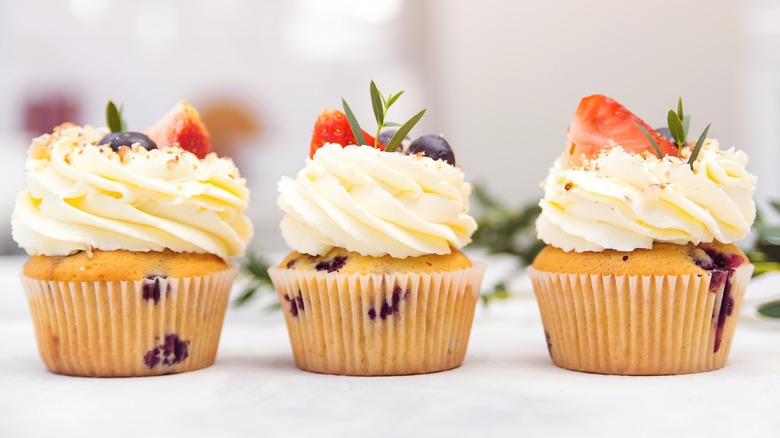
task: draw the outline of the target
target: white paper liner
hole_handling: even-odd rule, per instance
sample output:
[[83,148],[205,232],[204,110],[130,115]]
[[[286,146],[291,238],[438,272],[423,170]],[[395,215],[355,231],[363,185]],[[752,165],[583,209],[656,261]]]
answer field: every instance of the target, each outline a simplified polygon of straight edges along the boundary
[[427,373],[451,369],[463,364],[485,265],[474,262],[473,267],[450,272],[377,274],[345,274],[274,268],[268,270],[282,304],[296,366],[304,370],[321,373],[348,375],[399,375]]
[[[752,264],[735,268],[730,296],[734,301],[730,314],[721,306],[726,282],[721,282],[710,291],[711,275],[624,276],[556,273],[528,269],[534,288],[552,360],[557,366],[573,370],[606,374],[637,375],[661,375],[694,373],[718,369],[726,365],[743,297],[753,270]],[[720,335],[717,322],[722,311],[724,319]]]
[[21,276],[34,324],[39,353],[46,367],[54,373],[78,376],[111,377],[145,376],[185,372],[207,367],[214,363],[225,312],[231,287],[239,267],[231,261],[227,269],[209,275],[183,278],[159,277],[159,298],[155,300],[148,285],[144,291],[144,283],[150,280],[131,281],[61,282],[40,280]]

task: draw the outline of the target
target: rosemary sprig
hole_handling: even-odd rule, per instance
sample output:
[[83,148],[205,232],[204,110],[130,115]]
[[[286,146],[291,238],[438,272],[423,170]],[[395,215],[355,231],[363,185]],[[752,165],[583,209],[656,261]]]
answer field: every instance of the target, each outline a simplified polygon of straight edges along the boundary
[[[373,147],[377,147],[379,134],[384,127],[395,126],[399,126],[398,123],[385,121],[389,109],[405,91],[403,90],[395,94],[391,93],[386,97],[379,91],[373,79],[370,83],[370,92],[372,103],[372,107],[377,123],[377,129]],[[424,109],[403,124],[399,128],[385,147],[385,152],[394,152],[409,132],[425,113],[426,109]],[[358,144],[366,144],[365,136],[363,134],[354,115],[345,100],[342,97],[342,105],[352,131]]]
[[693,165],[698,155],[706,137],[711,125],[711,122],[705,129],[698,139],[689,159],[688,163],[693,171]]
[[249,253],[241,264],[241,272],[242,276],[248,279],[247,284],[239,296],[234,300],[234,305],[238,306],[243,304],[262,292],[270,292],[274,290],[273,285],[268,270],[270,266],[259,254]]
[[487,307],[490,302],[494,300],[503,300],[509,298],[511,294],[507,289],[505,282],[500,282],[494,286],[493,290],[488,291],[480,293],[480,298],[484,306]]
[[649,140],[655,151],[659,159],[663,159],[663,155],[656,141],[655,140],[645,127],[641,125],[635,121],[632,121],[636,127],[640,129],[643,133]]
[[667,124],[671,134],[675,141],[678,147],[678,158],[681,158],[681,149],[686,143],[687,136],[689,131],[690,122],[691,118],[690,114],[686,115],[684,114],[681,96],[678,100],[678,111],[670,110],[667,115]]
[[780,318],[780,301],[771,301],[773,302],[768,302],[761,305],[756,309],[761,315],[772,318]]
[[366,145],[367,143],[364,135],[351,109],[345,100],[342,97],[342,105],[350,127],[358,145]]
[[109,100],[106,107],[106,118],[109,129],[113,132],[123,132],[127,131],[127,125],[122,116],[123,108],[123,104],[117,109],[116,105],[110,100]]
[[[681,148],[686,145],[692,115],[684,113],[681,96],[678,100],[677,112],[672,109],[667,113],[667,122],[669,130],[678,148],[678,158],[681,158]],[[709,124],[699,138],[689,158],[688,163],[693,171],[693,165],[699,153],[711,125]],[[637,126],[650,141],[659,159],[663,159],[663,155],[655,140],[646,128],[634,121],[634,125]]]
[[476,219],[479,225],[472,237],[472,242],[470,246],[483,248],[492,254],[507,254],[516,256],[520,265],[527,265],[531,263],[539,251],[546,245],[536,237],[535,222],[542,209],[535,203],[531,203],[515,208],[511,208],[502,204],[482,187],[475,184],[473,193],[476,204],[476,209],[479,213]]

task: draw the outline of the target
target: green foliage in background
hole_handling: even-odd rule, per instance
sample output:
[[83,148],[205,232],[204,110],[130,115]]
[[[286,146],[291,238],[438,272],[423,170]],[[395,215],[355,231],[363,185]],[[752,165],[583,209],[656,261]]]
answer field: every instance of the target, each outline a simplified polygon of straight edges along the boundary
[[[770,271],[780,271],[780,224],[771,225],[767,223],[763,215],[759,213],[753,226],[756,237],[753,247],[746,250],[746,253],[755,267],[754,276],[760,275]],[[780,301],[772,301],[759,306],[758,312],[766,317],[780,318]],[[769,203],[776,213],[780,214],[780,201],[773,201]]]
[[[241,263],[240,278],[246,281],[246,285],[240,295],[233,303],[238,306],[261,294],[271,294],[275,295],[275,293],[268,270],[271,266],[262,256],[257,253],[249,253]],[[281,308],[278,304],[271,308]]]

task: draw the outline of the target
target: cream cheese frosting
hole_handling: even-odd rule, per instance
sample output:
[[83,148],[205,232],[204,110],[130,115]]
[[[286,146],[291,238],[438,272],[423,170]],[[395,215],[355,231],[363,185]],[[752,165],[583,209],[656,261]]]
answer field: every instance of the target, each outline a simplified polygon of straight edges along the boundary
[[542,212],[536,223],[538,237],[546,243],[566,251],[601,251],[607,249],[630,251],[639,248],[651,248],[654,241],[681,244],[718,241],[722,243],[731,243],[746,236],[756,216],[756,208],[752,196],[755,190],[756,177],[746,171],[747,155],[732,148],[722,152],[716,140],[707,138],[692,168],[686,162],[692,151],[689,146],[683,147],[681,158],[670,156],[659,159],[651,153],[633,155],[625,152],[619,144],[580,166],[571,165],[565,153],[556,160],[543,184],[544,196],[540,203]]
[[159,251],[167,248],[177,252],[211,253],[225,259],[243,254],[252,233],[252,225],[244,214],[249,196],[245,181],[231,160],[210,154],[202,160],[178,147],[148,150],[138,146],[120,148],[118,154],[106,145],[98,146],[98,142],[109,132],[104,128],[69,126],[35,139],[29,149],[25,168],[29,185],[18,195],[12,218],[12,234],[15,241],[31,255],[61,256],[80,251],[104,250]]
[[470,242],[477,225],[475,220],[467,214],[471,186],[465,182],[462,170],[443,161],[422,156],[382,152],[372,147],[326,144],[317,151],[295,178],[283,177],[278,184],[279,190],[278,205],[286,213],[280,224],[283,239],[293,250],[314,255],[322,255],[335,246],[367,256],[403,258],[428,254],[449,254],[452,247],[461,248]]

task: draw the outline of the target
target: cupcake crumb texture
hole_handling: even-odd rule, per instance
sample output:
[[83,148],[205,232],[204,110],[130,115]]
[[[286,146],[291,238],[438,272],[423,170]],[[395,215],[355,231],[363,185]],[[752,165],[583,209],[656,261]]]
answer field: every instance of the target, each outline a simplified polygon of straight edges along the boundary
[[355,274],[405,272],[413,271],[418,272],[451,271],[472,266],[471,261],[459,251],[453,248],[451,254],[438,255],[433,254],[417,257],[411,257],[403,259],[399,259],[389,256],[377,257],[363,256],[357,253],[348,251],[342,248],[334,248],[320,256],[315,256],[293,252],[288,255],[277,267],[281,269],[304,270],[312,270],[325,273],[338,273]]

